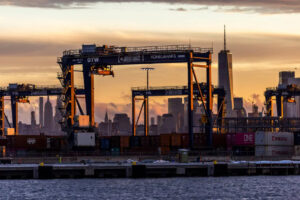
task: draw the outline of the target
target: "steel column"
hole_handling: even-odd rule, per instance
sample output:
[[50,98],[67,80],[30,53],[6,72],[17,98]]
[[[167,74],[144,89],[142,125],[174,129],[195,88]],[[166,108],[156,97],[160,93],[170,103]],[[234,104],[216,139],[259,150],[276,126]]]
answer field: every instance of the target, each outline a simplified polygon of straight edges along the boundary
[[144,96],[144,136],[148,136],[148,130],[149,132],[148,127],[148,121],[149,123],[148,114],[148,96]]
[[18,135],[18,103],[16,97],[17,96],[11,96],[11,103],[12,117],[13,127],[15,130],[15,135]]
[[269,117],[273,117],[273,105],[272,96],[266,96],[266,115]]
[[211,52],[209,55],[209,59],[207,63],[207,67],[208,66],[206,70],[207,74],[207,110],[208,112],[206,128],[207,139],[207,143],[210,147],[212,144],[213,125],[212,120],[212,106],[213,108],[212,99],[212,88],[211,71]]
[[5,124],[5,120],[4,105],[4,96],[0,96],[0,135],[3,136],[5,135],[5,130],[4,132]]
[[91,73],[91,68],[89,65],[85,64],[83,65],[83,69],[84,83],[85,93],[86,109],[87,115],[89,115],[90,122],[90,126],[94,127],[95,123],[94,112],[94,75],[95,74]]
[[278,117],[282,117],[284,116],[283,109],[283,96],[279,95],[277,96],[276,97],[276,101],[277,111],[277,115]]
[[193,52],[190,52],[188,56],[189,59],[187,64],[188,80],[188,123],[189,141],[189,146],[191,150],[193,147],[193,108],[193,71],[192,66]]
[[133,136],[136,136],[136,132],[135,119],[135,98],[132,94],[132,130]]

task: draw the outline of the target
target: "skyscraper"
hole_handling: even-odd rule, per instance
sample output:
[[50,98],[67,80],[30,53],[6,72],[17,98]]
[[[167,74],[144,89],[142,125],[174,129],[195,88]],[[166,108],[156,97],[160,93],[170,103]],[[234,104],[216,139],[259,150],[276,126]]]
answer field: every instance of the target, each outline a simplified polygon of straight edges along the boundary
[[[285,87],[289,84],[289,80],[295,79],[295,72],[293,71],[283,71],[279,72],[279,82],[278,87]],[[293,112],[288,111],[290,110],[292,111],[292,107],[291,103],[285,102],[284,100],[283,105],[283,117],[293,117]]]
[[55,114],[54,117],[53,126],[54,130],[58,133],[56,134],[60,134],[61,130],[61,128],[60,121],[62,120],[62,116],[60,110],[58,109],[62,106],[62,102],[60,98],[58,96],[57,98],[55,110]]
[[36,126],[35,112],[36,111],[31,111],[31,124],[32,128],[34,126]]
[[232,55],[229,50],[226,49],[226,34],[225,25],[224,27],[224,49],[219,52],[218,57],[218,70],[219,86],[224,88],[226,93],[225,99],[226,107],[226,116],[230,116],[233,108],[233,84],[232,65]]
[[44,125],[44,110],[43,105],[44,107],[43,98],[44,97],[40,97],[39,100],[39,121],[40,127],[43,127]]
[[52,105],[49,99],[49,95],[45,104],[44,126],[47,132],[48,131],[52,131],[53,129],[53,112]]
[[182,102],[182,98],[169,98],[168,101],[168,113],[172,115],[174,119],[176,128],[175,130],[176,132],[180,132],[183,127],[184,123],[184,104]]

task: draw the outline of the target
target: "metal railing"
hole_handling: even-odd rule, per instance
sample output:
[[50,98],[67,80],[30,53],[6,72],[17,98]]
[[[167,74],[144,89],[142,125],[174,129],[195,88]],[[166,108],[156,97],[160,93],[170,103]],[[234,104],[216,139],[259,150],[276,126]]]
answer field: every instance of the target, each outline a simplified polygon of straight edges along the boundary
[[[104,53],[105,51],[109,54],[129,53],[145,53],[145,52],[149,53],[153,53],[174,52],[184,52],[193,51],[199,53],[204,53],[209,52],[213,53],[213,48],[209,48],[193,47],[189,45],[167,45],[163,46],[151,46],[131,47],[122,47],[110,46],[106,48],[102,47],[98,47],[100,48],[104,48],[102,50]],[[63,52],[63,56],[79,56],[83,53],[81,49],[77,49],[75,50],[67,50]],[[62,58],[58,58],[57,62],[60,63],[62,60]]]

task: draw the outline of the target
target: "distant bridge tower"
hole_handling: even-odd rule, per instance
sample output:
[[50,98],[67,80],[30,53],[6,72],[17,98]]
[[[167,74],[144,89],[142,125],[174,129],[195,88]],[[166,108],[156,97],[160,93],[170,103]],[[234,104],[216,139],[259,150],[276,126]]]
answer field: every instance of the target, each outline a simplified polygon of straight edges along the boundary
[[226,117],[228,117],[231,115],[233,108],[233,83],[232,64],[232,54],[226,47],[226,33],[225,24],[224,26],[224,49],[219,52],[218,57],[218,79],[219,87],[223,87],[226,93],[225,101],[226,105]]

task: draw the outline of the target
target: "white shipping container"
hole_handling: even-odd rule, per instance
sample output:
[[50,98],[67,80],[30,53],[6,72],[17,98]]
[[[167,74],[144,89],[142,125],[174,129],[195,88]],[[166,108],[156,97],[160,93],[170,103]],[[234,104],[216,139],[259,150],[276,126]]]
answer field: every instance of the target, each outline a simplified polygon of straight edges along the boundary
[[93,132],[83,132],[79,133],[74,133],[74,145],[78,147],[94,147],[95,145],[95,133]]
[[256,146],[255,149],[255,156],[259,157],[262,156],[289,156],[293,155],[294,151],[294,147],[292,146]]
[[5,135],[15,135],[15,129],[13,128],[5,128]]
[[276,146],[290,146],[294,144],[294,134],[290,132],[269,132],[257,131],[255,134],[255,145],[259,145]]

